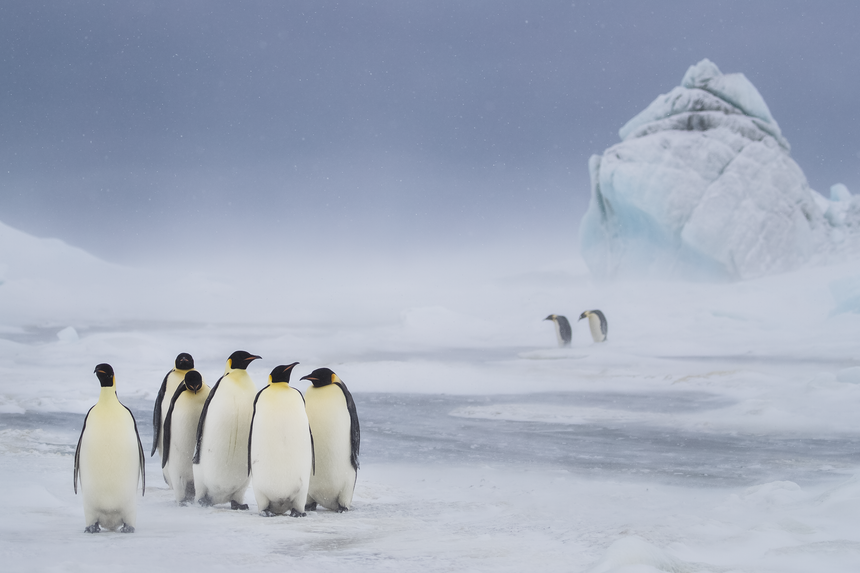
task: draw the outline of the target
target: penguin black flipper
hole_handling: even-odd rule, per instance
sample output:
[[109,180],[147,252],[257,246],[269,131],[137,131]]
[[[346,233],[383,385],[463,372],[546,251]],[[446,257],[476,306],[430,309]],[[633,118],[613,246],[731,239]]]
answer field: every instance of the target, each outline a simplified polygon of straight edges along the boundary
[[334,382],[343,391],[346,401],[350,417],[351,457],[351,462],[354,469],[358,470],[359,466],[359,461],[358,461],[360,445],[360,427],[356,407],[350,392],[342,381]]
[[209,405],[224,376],[222,376],[212,388],[204,404],[200,417],[197,430],[195,452],[193,458],[193,464],[200,464],[200,459],[201,445],[204,425]]
[[123,404],[121,404],[128,412],[131,417],[133,423],[138,444],[139,454],[140,473],[142,485],[142,496],[145,496],[145,456],[138,430],[135,418],[134,418],[133,414],[129,408]]
[[164,424],[164,441],[162,453],[162,468],[165,467],[169,457],[172,421],[172,414],[174,410],[174,406],[176,401],[183,391],[184,391],[188,388],[183,380],[178,387],[171,400]]
[[88,411],[85,417],[79,440],[77,444],[75,455],[74,464],[74,491],[77,495],[77,488],[79,469],[80,455],[80,451],[82,439],[86,428],[86,423],[90,412],[94,406]]
[[159,391],[157,395],[153,411],[153,443],[151,452],[151,456],[153,456],[157,450],[161,427],[161,413],[162,403],[166,390],[166,385],[168,377],[173,370],[170,370],[165,376]]
[[605,339],[607,338],[608,334],[608,324],[605,315],[599,310],[595,310],[591,312],[593,312],[598,316],[600,323],[600,327]]
[[569,345],[572,340],[572,329],[570,324],[568,320],[565,316],[557,316],[557,320],[559,328],[559,333],[562,340],[565,345]]
[[257,393],[254,400],[253,407],[251,422],[249,431],[248,446],[248,474],[250,477],[251,471],[251,442],[253,431],[254,420],[256,413],[256,405],[259,398],[263,391],[270,387],[267,385]]

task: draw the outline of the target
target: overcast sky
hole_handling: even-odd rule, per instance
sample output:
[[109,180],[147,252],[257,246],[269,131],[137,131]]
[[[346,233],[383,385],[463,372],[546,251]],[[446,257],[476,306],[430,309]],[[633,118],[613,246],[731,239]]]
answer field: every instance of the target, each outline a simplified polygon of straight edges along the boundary
[[0,221],[39,236],[57,237],[113,261],[134,261],[231,249],[291,253],[320,244],[378,251],[480,244],[575,245],[579,221],[589,199],[587,158],[618,141],[617,129],[659,95],[678,85],[688,66],[707,56],[725,73],[743,72],[762,93],[813,188],[826,193],[836,181],[860,192],[860,143],[857,112],[860,89],[860,2],[603,1],[599,2],[482,1],[272,2],[197,1],[43,2],[6,0],[0,6]]

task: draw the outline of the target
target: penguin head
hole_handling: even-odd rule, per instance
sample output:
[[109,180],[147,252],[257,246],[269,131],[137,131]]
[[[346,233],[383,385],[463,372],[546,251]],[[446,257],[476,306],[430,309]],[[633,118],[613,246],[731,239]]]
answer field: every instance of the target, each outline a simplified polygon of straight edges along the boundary
[[341,382],[341,380],[330,368],[320,368],[313,371],[312,373],[301,378],[301,380],[307,380],[311,381],[314,387],[322,387],[334,383]]
[[194,368],[194,362],[193,358],[190,354],[186,353],[180,353],[175,360],[175,368],[178,370],[189,370]]
[[185,376],[184,381],[186,388],[195,394],[201,390],[203,382],[201,374],[195,370],[190,370]]
[[581,320],[587,318],[591,313],[591,311],[584,311],[580,316],[578,320]]
[[94,371],[100,383],[101,387],[115,387],[115,377],[113,369],[108,363],[103,363],[96,366]]
[[227,361],[227,365],[228,369],[238,369],[245,370],[247,367],[253,360],[262,358],[259,356],[253,355],[245,351],[240,350],[231,354]]
[[553,314],[549,314],[544,320],[551,320],[555,321],[557,319],[557,315]]
[[269,383],[289,383],[292,369],[300,363],[296,362],[288,365],[280,365],[274,368],[271,373],[269,379]]

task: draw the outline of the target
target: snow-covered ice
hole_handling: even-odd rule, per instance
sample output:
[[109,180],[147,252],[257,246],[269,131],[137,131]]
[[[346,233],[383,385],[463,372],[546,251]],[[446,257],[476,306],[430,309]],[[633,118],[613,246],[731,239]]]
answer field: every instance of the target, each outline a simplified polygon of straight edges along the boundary
[[[109,265],[55,241],[33,239],[6,227],[3,251],[21,255],[6,259],[0,295],[0,549],[5,570],[50,571],[251,570],[344,571],[522,571],[526,570],[614,572],[857,571],[860,565],[860,420],[857,416],[860,314],[847,301],[857,275],[856,261],[724,284],[650,281],[594,283],[583,260],[544,255],[467,251],[406,261],[326,259],[325,268],[340,278],[322,285],[301,279],[320,270],[313,260],[297,261],[273,276],[273,265],[249,265],[247,278],[233,279],[197,268],[173,282],[163,280],[174,273]],[[362,455],[353,511],[340,515],[323,509],[302,519],[259,517],[249,491],[251,511],[177,506],[161,479],[158,458],[147,458],[148,489],[139,502],[137,533],[84,535],[82,501],[72,490],[73,453],[85,412],[99,396],[93,365],[109,361],[117,372],[118,395],[135,413],[145,448],[151,441],[150,413],[161,379],[179,352],[189,352],[209,384],[217,380],[227,355],[239,347],[263,356],[248,369],[259,388],[273,366],[298,360],[297,374],[328,365],[351,387],[362,424]],[[573,323],[573,346],[559,349],[547,313],[574,317],[593,307],[604,311],[611,326],[608,342],[593,344],[585,321]]]
[[721,281],[752,278],[855,255],[860,249],[860,201],[842,184],[834,185],[829,200],[810,188],[801,168],[789,156],[790,147],[760,93],[742,73],[724,74],[706,58],[688,69],[679,86],[660,96],[619,130],[622,141],[590,159],[591,201],[581,225],[581,251],[591,271],[600,278],[636,277],[675,278]]

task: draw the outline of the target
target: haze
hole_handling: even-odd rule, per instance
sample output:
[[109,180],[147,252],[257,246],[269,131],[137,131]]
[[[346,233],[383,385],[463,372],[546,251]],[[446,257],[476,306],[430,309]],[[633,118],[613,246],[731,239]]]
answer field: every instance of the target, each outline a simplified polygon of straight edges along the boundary
[[743,72],[762,93],[813,188],[825,194],[838,181],[860,191],[860,145],[857,134],[860,4],[837,2],[594,2],[514,2],[490,0],[461,2],[193,2],[54,3],[6,2],[0,8],[3,88],[0,92],[0,220],[34,235],[57,237],[111,261],[138,262],[250,252],[283,257],[337,250],[402,257],[405,252],[446,251],[461,247],[518,248],[544,253],[575,254],[578,224],[589,198],[587,158],[618,141],[617,129],[655,98],[678,84],[687,67],[707,56],[726,73]]

